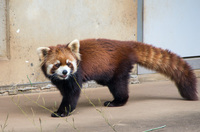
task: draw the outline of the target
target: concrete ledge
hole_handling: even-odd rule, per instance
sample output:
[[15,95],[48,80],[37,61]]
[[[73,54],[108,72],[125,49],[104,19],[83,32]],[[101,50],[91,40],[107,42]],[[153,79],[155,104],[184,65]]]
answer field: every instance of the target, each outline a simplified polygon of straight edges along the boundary
[[[52,85],[50,81],[48,82],[41,82],[29,84],[20,84],[14,85],[0,86],[0,96],[7,95],[15,95],[23,93],[23,94],[28,93],[37,93],[42,92],[57,91],[57,88],[53,85]],[[102,86],[98,84],[94,81],[89,81],[88,83],[84,83],[83,86],[83,88],[93,88],[102,87]],[[138,78],[138,76],[136,75],[131,75],[130,77],[129,84],[135,84],[139,83]]]
[[4,86],[0,86],[0,96],[3,95],[14,95],[24,93],[22,94],[27,93],[38,93],[44,91],[55,91],[57,90],[54,85],[53,85],[49,82],[37,82],[39,83],[27,84],[22,84],[12,85]]

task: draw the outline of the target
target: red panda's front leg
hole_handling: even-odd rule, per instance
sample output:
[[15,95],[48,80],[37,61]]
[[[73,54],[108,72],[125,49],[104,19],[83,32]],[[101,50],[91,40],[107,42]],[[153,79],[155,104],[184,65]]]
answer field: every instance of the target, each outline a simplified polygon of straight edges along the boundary
[[62,102],[61,103],[57,111],[51,114],[51,117],[64,117],[70,115],[76,107],[77,103],[80,93],[80,91],[77,91],[77,93],[73,95],[63,96]]

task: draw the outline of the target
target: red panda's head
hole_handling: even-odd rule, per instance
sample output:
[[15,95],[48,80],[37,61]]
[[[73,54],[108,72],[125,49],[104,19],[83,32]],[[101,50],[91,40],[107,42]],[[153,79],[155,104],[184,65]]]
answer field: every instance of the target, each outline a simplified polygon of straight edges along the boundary
[[66,45],[60,45],[48,47],[39,47],[37,50],[38,55],[41,62],[41,66],[43,71],[45,75],[51,79],[52,78],[60,79],[61,80],[68,79],[69,76],[77,71],[78,64],[77,64],[80,59],[79,49],[80,45],[79,40],[75,40]]

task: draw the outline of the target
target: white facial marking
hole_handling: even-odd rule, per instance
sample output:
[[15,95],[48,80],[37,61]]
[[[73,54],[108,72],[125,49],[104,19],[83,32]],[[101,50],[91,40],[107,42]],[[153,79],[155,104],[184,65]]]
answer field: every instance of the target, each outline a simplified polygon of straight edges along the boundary
[[67,59],[66,62],[67,63],[71,63],[72,64],[74,69],[72,73],[75,73],[77,71],[77,67],[76,60],[72,61],[71,61]]
[[[62,79],[66,79],[70,76],[68,75],[75,73],[77,71],[77,67],[76,60],[71,61],[67,59],[66,62],[67,63],[65,64],[70,63],[73,65],[73,72],[72,70],[68,65],[62,65],[57,68],[54,72],[56,73],[58,78]],[[59,64],[60,64],[60,61],[58,60],[56,60],[55,63],[51,64],[50,63],[47,67],[47,73],[48,75],[52,75],[51,70],[54,66],[54,65]],[[68,72],[63,74],[63,71],[65,71],[65,70]]]
[[75,60],[71,62],[73,66],[74,70],[73,73],[77,71],[77,65]]
[[[54,72],[57,73],[58,77],[61,77],[61,79],[67,79],[70,74],[71,70],[68,66],[61,66]],[[63,71],[66,70],[67,72],[67,74],[65,75],[63,75]],[[65,76],[66,76],[66,77],[65,78]]]
[[53,67],[53,64],[51,64],[47,66],[47,74],[50,75],[51,75],[51,72],[50,72]]
[[60,61],[59,60],[55,60],[57,61],[53,64],[49,64],[47,67],[47,74],[49,75],[53,74],[51,72],[51,70],[55,64],[60,64]]
[[53,64],[60,64],[60,61],[58,60]]

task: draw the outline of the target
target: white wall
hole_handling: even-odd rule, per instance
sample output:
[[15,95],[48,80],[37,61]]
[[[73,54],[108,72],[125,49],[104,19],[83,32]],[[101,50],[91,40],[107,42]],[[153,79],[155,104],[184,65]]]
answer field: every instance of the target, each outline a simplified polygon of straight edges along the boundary
[[169,49],[182,57],[200,56],[200,21],[200,15],[199,17],[200,9],[200,1],[198,0],[146,0],[148,1],[144,1],[144,9],[143,32],[143,40],[144,42],[153,44],[153,45],[167,49]]
[[9,11],[9,15],[7,15],[9,22],[9,28],[7,28],[7,32],[9,32],[10,36],[10,60],[6,61],[0,61],[1,68],[0,69],[0,86],[4,85],[28,83],[27,74],[32,83],[46,81],[46,79],[41,72],[38,61],[38,57],[36,53],[36,48],[42,46],[47,46],[59,44],[65,44],[74,39],[95,38],[106,38],[124,40],[136,40],[137,14],[137,0],[118,0],[120,1],[112,0],[58,0],[60,1],[52,0],[9,0],[7,10]]

